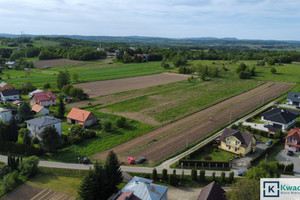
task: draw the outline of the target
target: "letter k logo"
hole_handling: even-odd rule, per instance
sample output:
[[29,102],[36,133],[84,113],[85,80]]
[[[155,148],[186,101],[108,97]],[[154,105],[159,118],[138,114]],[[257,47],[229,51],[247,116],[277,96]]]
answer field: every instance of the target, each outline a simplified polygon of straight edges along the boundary
[[268,189],[269,194],[272,190],[273,193],[275,193],[274,190],[274,186],[269,186]]

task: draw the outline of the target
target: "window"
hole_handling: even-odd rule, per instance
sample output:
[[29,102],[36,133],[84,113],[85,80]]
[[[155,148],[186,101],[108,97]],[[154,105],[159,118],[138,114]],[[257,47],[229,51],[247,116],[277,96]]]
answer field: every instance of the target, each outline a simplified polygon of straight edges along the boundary
[[231,147],[230,145],[226,145],[226,148],[227,146],[230,151]]
[[240,149],[236,147],[235,146],[235,151],[238,151]]
[[239,143],[239,141],[236,141],[236,145],[240,144]]

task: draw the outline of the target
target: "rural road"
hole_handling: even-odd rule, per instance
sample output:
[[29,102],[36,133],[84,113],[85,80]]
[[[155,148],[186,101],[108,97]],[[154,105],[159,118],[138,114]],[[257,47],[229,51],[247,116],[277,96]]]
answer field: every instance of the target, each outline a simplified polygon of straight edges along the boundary
[[[168,174],[172,174],[174,170],[170,168],[170,165],[199,148],[204,145],[219,137],[223,130],[221,130],[221,131],[212,136],[213,137],[208,138],[194,147],[186,151],[179,155],[164,162],[160,165],[156,167],[158,173],[162,173],[163,168],[168,170]],[[90,164],[88,165],[81,164],[67,163],[48,161],[40,161],[38,165],[42,167],[57,168],[71,169],[84,170],[88,170],[94,166]],[[126,172],[147,173],[152,173],[153,167],[148,167],[126,166],[121,166],[122,171]],[[274,105],[274,101],[272,101],[272,102],[255,111],[235,122],[236,124],[244,121],[248,118],[273,105]],[[206,175],[211,176],[213,172],[216,172],[216,176],[220,176],[222,171],[216,171],[206,170]],[[0,161],[6,163],[7,161],[7,156],[1,155],[0,156]],[[185,175],[190,175],[192,170],[188,169],[183,169]],[[176,174],[179,174],[178,175],[182,173],[182,169],[176,169]],[[227,177],[229,175],[229,171],[225,171]],[[237,171],[233,170],[235,174],[236,175],[237,175]],[[228,127],[231,126],[230,124]]]

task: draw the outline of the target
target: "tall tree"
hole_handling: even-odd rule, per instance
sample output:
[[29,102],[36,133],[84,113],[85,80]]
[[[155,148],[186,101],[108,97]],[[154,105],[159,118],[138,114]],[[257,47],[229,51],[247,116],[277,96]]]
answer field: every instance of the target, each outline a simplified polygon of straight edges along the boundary
[[243,198],[243,200],[259,200],[260,198],[260,185],[259,181],[254,180],[246,178],[241,179],[237,180],[237,182],[231,185],[231,190],[226,193],[226,196],[228,200],[240,200],[242,196]]
[[65,110],[65,106],[62,94],[59,98],[59,102],[58,113],[58,118],[63,119],[64,119]]
[[18,140],[18,127],[16,121],[14,117],[12,117],[9,123],[10,135],[10,141],[17,142]]
[[106,163],[105,167],[108,179],[110,180],[109,187],[110,185],[110,190],[116,192],[117,190],[117,185],[121,183],[123,181],[123,177],[122,172],[121,170],[119,161],[116,155],[113,151],[110,151],[106,160]]
[[57,87],[60,91],[62,89],[64,85],[70,84],[70,75],[69,71],[65,70],[66,71],[59,71],[59,73],[57,79]]
[[84,200],[87,199],[87,200],[89,199],[94,200],[92,199],[97,199],[96,195],[96,191],[94,183],[95,183],[95,179],[94,172],[91,170],[90,170],[87,175],[84,176],[79,187],[78,192],[79,197]]
[[26,102],[25,102],[20,106],[19,113],[19,121],[24,122],[24,121],[32,118],[33,117],[33,113],[32,115],[31,109],[28,103]]
[[56,149],[60,146],[60,137],[56,129],[57,128],[51,127],[53,126],[48,126],[42,131],[40,135],[41,139],[41,145],[43,149],[50,152]]

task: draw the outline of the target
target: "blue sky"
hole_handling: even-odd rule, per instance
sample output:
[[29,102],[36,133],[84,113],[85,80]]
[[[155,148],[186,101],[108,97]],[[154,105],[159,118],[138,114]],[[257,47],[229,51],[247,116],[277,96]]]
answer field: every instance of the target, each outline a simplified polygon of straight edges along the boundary
[[5,33],[18,34],[22,31],[26,34],[44,34],[91,35],[124,36],[131,36],[133,35],[178,38],[193,37],[235,37],[239,39],[265,39],[288,40],[300,40],[300,0],[138,0],[46,0],[0,0],[0,32]]

